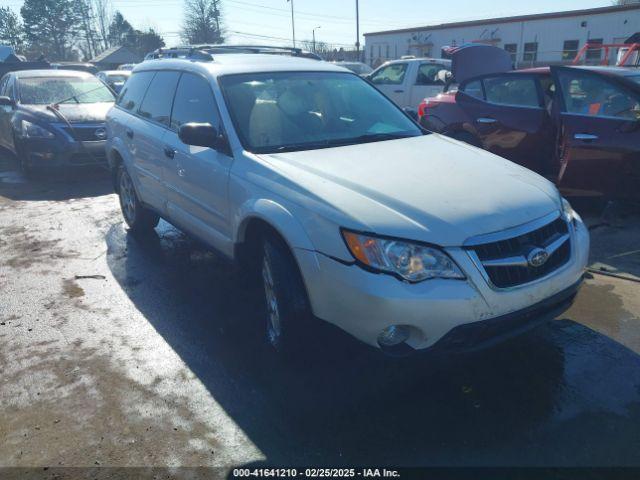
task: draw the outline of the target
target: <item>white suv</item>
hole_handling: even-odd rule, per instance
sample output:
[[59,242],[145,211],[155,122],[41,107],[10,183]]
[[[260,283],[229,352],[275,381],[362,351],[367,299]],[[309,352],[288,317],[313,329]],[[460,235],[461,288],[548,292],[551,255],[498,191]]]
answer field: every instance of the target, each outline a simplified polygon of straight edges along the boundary
[[124,216],[132,232],[154,229],[160,216],[252,271],[265,287],[264,337],[277,349],[293,349],[312,340],[314,322],[321,319],[392,355],[427,349],[473,349],[525,330],[562,312],[571,302],[582,279],[590,241],[584,224],[550,182],[530,171],[480,149],[436,134],[426,134],[401,110],[367,82],[351,72],[328,63],[283,56],[229,53],[194,59],[170,59],[145,62],[136,67],[108,117],[108,155]]

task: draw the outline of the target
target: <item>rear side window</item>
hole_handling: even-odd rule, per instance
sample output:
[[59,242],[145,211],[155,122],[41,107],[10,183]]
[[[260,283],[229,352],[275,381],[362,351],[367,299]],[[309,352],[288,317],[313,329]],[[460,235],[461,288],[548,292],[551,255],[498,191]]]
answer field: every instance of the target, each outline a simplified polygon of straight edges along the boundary
[[192,122],[201,123],[210,123],[218,129],[220,123],[216,104],[210,87],[207,81],[200,77],[189,73],[184,73],[179,81],[174,101],[171,119],[171,128],[177,130],[183,124]]
[[502,105],[520,106],[529,107],[540,107],[539,101],[538,92],[534,79],[530,77],[520,77],[511,75],[502,77],[488,78],[484,80],[484,84],[486,99],[489,102]]
[[463,90],[466,94],[471,96],[475,98],[483,100],[484,97],[481,80],[477,80],[468,83],[464,86]]
[[157,73],[151,82],[146,92],[138,113],[142,116],[163,125],[169,126],[170,120],[172,102],[180,74],[179,72],[169,71],[162,71]]
[[440,64],[421,64],[419,68],[418,75],[416,81],[416,85],[434,85],[443,84],[443,82],[439,80],[438,73],[443,70],[449,70],[444,65]]
[[122,91],[117,100],[117,105],[130,111],[136,111],[139,106],[150,83],[156,72],[146,71],[144,72],[134,73],[126,83]]

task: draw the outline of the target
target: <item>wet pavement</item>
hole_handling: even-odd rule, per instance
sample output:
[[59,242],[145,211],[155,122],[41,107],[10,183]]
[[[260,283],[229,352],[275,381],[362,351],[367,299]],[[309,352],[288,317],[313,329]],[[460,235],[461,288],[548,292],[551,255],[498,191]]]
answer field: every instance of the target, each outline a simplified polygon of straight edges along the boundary
[[[389,359],[333,331],[324,332],[306,359],[297,365],[284,364],[262,346],[257,330],[258,297],[229,265],[163,221],[153,236],[137,239],[126,232],[107,176],[99,171],[25,183],[3,157],[0,174],[0,466],[235,466],[257,464],[367,465],[640,466],[640,283],[597,273],[588,279],[571,311],[532,334],[489,351],[446,358]],[[593,235],[595,269],[630,278],[640,278],[640,217],[632,212],[592,212],[586,206]]]

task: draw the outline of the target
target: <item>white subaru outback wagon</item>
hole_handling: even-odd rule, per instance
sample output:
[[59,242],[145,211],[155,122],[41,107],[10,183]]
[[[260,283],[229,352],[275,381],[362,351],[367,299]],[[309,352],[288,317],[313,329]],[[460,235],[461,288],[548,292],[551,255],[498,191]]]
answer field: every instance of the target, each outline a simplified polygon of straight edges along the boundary
[[265,285],[264,337],[278,350],[289,350],[312,340],[313,322],[320,320],[332,323],[362,341],[395,356],[419,350],[470,350],[487,346],[557,316],[570,305],[583,278],[590,238],[581,218],[548,180],[509,161],[452,139],[424,131],[377,89],[350,71],[326,62],[279,55],[198,52],[197,57],[147,61],[136,67],[108,116],[108,156],[125,221],[133,233],[153,229],[162,217],[251,271]]

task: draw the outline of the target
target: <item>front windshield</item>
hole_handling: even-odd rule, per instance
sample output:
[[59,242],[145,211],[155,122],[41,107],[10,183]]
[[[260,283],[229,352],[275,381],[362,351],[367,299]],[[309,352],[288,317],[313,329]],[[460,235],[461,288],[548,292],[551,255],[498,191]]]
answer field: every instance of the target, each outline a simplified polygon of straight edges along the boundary
[[221,85],[230,113],[239,136],[246,149],[257,153],[304,150],[422,135],[422,131],[399,109],[371,85],[354,74],[327,72],[277,72],[226,76],[221,78]]
[[46,105],[60,102],[65,103],[78,103],[85,104],[107,102],[114,102],[114,96],[108,88],[95,77],[42,77],[20,78],[18,82],[19,95],[21,104]]

